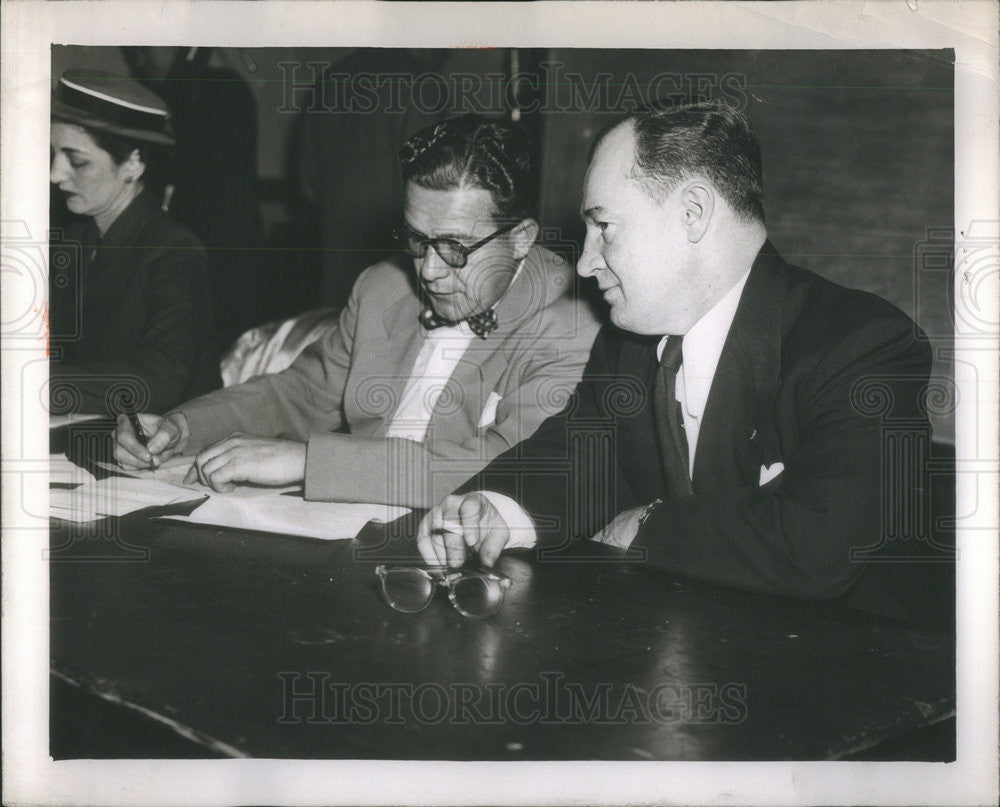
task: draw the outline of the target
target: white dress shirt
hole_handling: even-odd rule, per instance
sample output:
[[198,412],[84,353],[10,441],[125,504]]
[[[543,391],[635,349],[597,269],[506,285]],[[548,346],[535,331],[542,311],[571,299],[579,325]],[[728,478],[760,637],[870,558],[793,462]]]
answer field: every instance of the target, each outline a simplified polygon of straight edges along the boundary
[[[675,396],[681,407],[688,447],[689,461],[689,474],[693,476],[699,431],[713,379],[749,273],[749,269],[739,280],[684,336],[681,366],[676,377]],[[508,547],[529,547],[535,544],[537,537],[534,525],[527,513],[510,497],[491,491],[482,491],[483,495],[493,504],[510,529],[511,535]],[[661,357],[668,337],[664,336],[657,348],[657,359]]]
[[420,442],[424,441],[434,408],[445,386],[475,335],[466,321],[453,326],[443,326],[423,333],[423,342],[399,404],[386,431],[386,437],[397,437]]
[[[727,294],[688,330],[684,337],[682,352],[682,363],[677,374],[675,386],[675,397],[681,407],[688,446],[689,462],[689,475],[693,477],[696,449],[702,419],[716,369],[748,276],[749,269]],[[661,358],[668,337],[664,336],[657,348],[657,359]]]
[[[468,347],[476,337],[466,321],[452,326],[443,326],[423,333],[424,342],[414,364],[399,404],[386,431],[386,437],[404,438],[422,443],[425,439],[430,420],[437,402],[447,383]],[[479,425],[482,429],[494,423],[496,399],[491,395]],[[511,278],[508,288],[520,274],[523,264],[522,260]]]

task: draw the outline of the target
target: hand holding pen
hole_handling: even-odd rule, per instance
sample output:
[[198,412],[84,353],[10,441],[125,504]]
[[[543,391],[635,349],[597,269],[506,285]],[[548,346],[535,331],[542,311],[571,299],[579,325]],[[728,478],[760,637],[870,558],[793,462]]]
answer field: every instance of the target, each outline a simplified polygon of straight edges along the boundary
[[183,415],[175,414],[165,418],[151,414],[131,414],[119,416],[114,434],[114,458],[122,468],[132,470],[157,468],[172,456],[183,452],[188,436],[186,420]]
[[127,413],[127,418],[134,432],[137,441],[145,448],[148,444],[148,437],[145,433],[140,422],[137,414],[133,412]]

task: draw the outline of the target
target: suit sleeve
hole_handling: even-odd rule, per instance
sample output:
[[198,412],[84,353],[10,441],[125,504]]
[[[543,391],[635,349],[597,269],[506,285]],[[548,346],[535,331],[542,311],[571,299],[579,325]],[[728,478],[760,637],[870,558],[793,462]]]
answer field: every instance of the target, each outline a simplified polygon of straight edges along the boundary
[[[474,430],[463,440],[447,439],[431,432],[423,443],[400,438],[385,438],[323,433],[311,436],[308,447],[305,498],[313,500],[368,501],[415,507],[431,507],[495,458],[532,435],[546,418],[559,410],[580,378],[597,329],[596,322],[566,304],[538,335],[511,349],[507,383],[492,423]],[[469,394],[490,391],[465,391]]]
[[134,377],[144,390],[135,393],[139,399],[146,399],[146,407],[152,411],[163,411],[180,402],[199,369],[204,353],[209,347],[210,296],[205,253],[199,248],[163,248],[154,259],[148,270],[148,281],[143,296],[149,316],[140,338],[134,347],[113,359],[78,362],[52,361],[50,368],[53,390],[58,387],[57,379],[69,377],[82,402],[81,411],[104,412],[119,395],[130,396],[130,392],[121,387],[121,377]]
[[258,376],[246,382],[199,397],[173,410],[186,416],[190,431],[187,452],[194,453],[235,432],[243,432],[265,437],[284,437],[305,442],[313,431],[339,429],[343,423],[342,408],[343,394],[350,365],[359,312],[359,279],[347,305],[340,315],[337,328],[330,329],[322,339],[306,347],[289,367],[280,373]]
[[509,497],[518,503],[535,524],[538,545],[557,550],[576,538],[592,535],[620,511],[638,505],[623,475],[615,448],[615,410],[631,404],[626,399],[635,392],[634,386],[621,383],[615,372],[614,348],[608,327],[598,333],[580,382],[562,411],[546,419],[530,438],[499,456],[481,472],[461,486],[458,492],[489,491]]
[[669,499],[658,505],[641,527],[632,546],[644,549],[647,564],[673,572],[763,592],[809,598],[832,598],[847,592],[866,566],[851,559],[851,548],[877,544],[884,532],[884,504],[907,506],[922,494],[919,484],[910,488],[909,477],[883,455],[884,414],[872,413],[858,397],[859,385],[872,384],[891,411],[891,420],[921,428],[927,424],[918,402],[928,380],[931,358],[928,344],[914,339],[912,322],[899,320],[870,323],[844,338],[823,357],[794,390],[799,427],[798,445],[784,457],[785,473],[762,487],[754,485],[724,493]]

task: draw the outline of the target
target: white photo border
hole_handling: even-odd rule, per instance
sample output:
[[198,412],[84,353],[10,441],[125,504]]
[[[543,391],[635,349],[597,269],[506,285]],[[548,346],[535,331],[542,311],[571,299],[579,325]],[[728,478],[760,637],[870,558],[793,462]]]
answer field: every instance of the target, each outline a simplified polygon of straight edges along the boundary
[[[20,367],[45,355],[44,333],[36,343],[4,345],[3,362],[3,770],[5,804],[334,804],[416,803],[453,804],[604,803],[627,804],[970,804],[995,803],[997,792],[997,334],[964,332],[960,315],[956,340],[956,379],[961,392],[956,419],[958,478],[958,760],[953,763],[774,763],[584,762],[487,763],[288,760],[148,761],[51,760],[48,756],[48,567],[42,559],[49,532],[24,513],[23,501],[34,500],[46,513],[44,475],[17,472],[17,458],[44,455],[48,429],[41,408],[18,412]],[[1000,244],[998,191],[997,4],[992,0],[962,3],[924,0],[873,2],[490,3],[256,2],[83,2],[4,1],[3,5],[0,206],[4,243],[18,237],[43,238],[48,226],[48,132],[51,44],[102,45],[501,47],[836,49],[955,48],[955,229]],[[32,306],[34,290],[3,276],[3,323]],[[996,324],[999,270],[985,265],[976,314]],[[961,241],[956,246],[956,285],[962,282]],[[965,304],[962,289],[956,287],[957,306]]]

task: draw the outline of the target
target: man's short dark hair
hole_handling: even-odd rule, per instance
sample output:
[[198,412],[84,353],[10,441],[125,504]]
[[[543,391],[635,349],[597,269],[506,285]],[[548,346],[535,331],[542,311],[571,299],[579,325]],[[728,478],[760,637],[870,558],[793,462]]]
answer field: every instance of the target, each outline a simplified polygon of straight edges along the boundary
[[404,183],[411,181],[429,190],[451,190],[469,186],[490,191],[496,210],[496,218],[518,220],[531,216],[534,206],[535,191],[530,139],[522,127],[515,124],[474,115],[466,115],[446,120],[416,133],[400,148],[399,159]]
[[625,119],[632,122],[635,135],[635,162],[634,175],[654,198],[662,199],[683,181],[698,176],[709,179],[738,216],[745,219],[764,221],[762,167],[759,142],[752,126],[744,114],[723,103],[703,102],[659,110],[638,112]]

